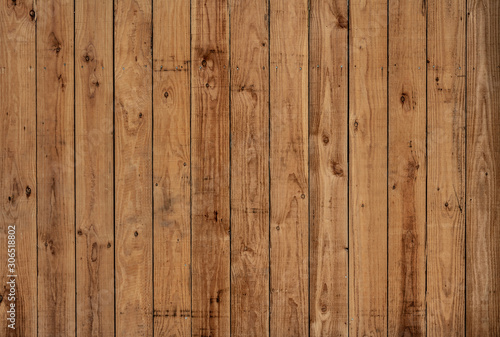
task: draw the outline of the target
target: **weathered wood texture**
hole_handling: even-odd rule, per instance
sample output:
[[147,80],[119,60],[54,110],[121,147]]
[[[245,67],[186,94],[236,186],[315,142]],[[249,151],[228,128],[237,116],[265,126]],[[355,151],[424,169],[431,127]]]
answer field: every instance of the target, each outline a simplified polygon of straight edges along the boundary
[[[267,336],[500,336],[500,111],[500,2],[493,0],[116,0],[4,0],[0,6],[0,336]],[[16,227],[16,330],[8,327],[10,296],[11,225]]]
[[114,36],[115,104],[115,240],[115,314],[116,334],[122,336],[151,336],[153,332],[153,309],[152,252],[153,248],[152,217],[152,99],[152,17],[151,0],[115,0],[114,9]]
[[349,328],[350,336],[387,336],[387,184],[387,56],[387,0],[366,1],[354,0],[350,3],[350,66],[349,155],[350,162],[349,239]]
[[[1,152],[0,161],[0,249],[2,253],[0,268],[0,336],[37,336],[37,308],[32,301],[37,297],[36,208],[37,189],[36,182],[36,56],[34,1],[18,1],[16,4],[4,1],[0,6],[0,40],[2,44],[0,51],[0,145]],[[16,329],[9,328],[12,322],[7,320],[11,304],[15,305],[17,313]],[[11,288],[13,278],[16,282],[16,295],[12,297]],[[13,257],[16,261],[13,265]]]
[[231,231],[231,332],[233,336],[260,336],[264,337],[269,335],[269,163],[269,72],[268,66],[269,52],[268,2],[264,0],[252,0],[246,1],[230,0],[231,18],[230,26],[231,30]]
[[467,51],[467,174],[466,216],[467,239],[466,312],[466,332],[468,336],[500,336],[500,178],[500,6],[500,2],[493,0],[468,0]]
[[191,123],[192,223],[192,336],[228,336],[230,331],[230,164],[229,65],[229,15],[226,1],[218,0],[213,1],[193,0],[191,11],[191,30],[192,34],[191,53],[193,69],[191,79]]
[[78,0],[75,4],[75,145],[76,165],[75,169],[76,185],[76,251],[77,335],[86,336],[109,336],[114,334],[114,272],[113,197],[113,17],[113,4],[109,2]]
[[465,334],[465,112],[465,77],[466,73],[465,54],[465,23],[466,15],[465,0],[458,0],[451,3],[432,0],[428,2],[427,98],[428,102],[427,131],[428,129],[427,150],[428,161],[427,184],[427,330],[429,336],[461,336]]
[[320,0],[311,0],[310,5],[309,59],[309,111],[310,215],[310,336],[345,336],[348,332],[348,215],[348,152],[347,148],[348,114],[348,65],[347,44],[348,30],[347,1],[343,0],[330,1]]
[[426,25],[427,9],[425,0],[413,1],[398,0],[389,2],[389,84],[388,99],[389,109],[388,190],[389,202],[388,233],[389,237],[388,246],[388,301],[389,336],[426,336],[426,303],[425,298],[426,256],[425,252],[426,236]]
[[190,0],[164,2],[155,1],[153,11],[153,58],[153,110],[154,114],[153,133],[154,233],[154,334],[158,336],[185,336],[190,334],[191,328],[190,238],[190,77],[191,73],[190,52]]
[[75,185],[74,166],[75,160],[74,131],[74,28],[73,1],[65,0],[43,0],[36,3],[37,45],[37,178],[38,192],[37,196],[38,264],[38,335],[50,337],[55,336],[71,336],[75,334],[76,327],[75,276]]

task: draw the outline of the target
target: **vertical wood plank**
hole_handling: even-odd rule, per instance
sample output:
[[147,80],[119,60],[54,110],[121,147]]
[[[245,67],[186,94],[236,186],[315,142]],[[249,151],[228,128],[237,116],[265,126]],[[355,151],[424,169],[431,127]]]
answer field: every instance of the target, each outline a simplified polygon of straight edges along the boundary
[[267,0],[230,0],[231,16],[231,203],[231,226],[232,230],[231,255],[231,307],[231,333],[235,336],[268,336],[269,332],[269,145],[269,72],[268,5]]
[[75,334],[75,219],[74,142],[74,2],[67,0],[42,0],[37,3],[37,140],[38,214],[37,218],[38,228],[38,336],[70,336]]
[[464,215],[465,181],[465,25],[466,14],[465,0],[458,0],[445,2],[433,0],[428,2],[428,62],[427,66],[428,106],[428,175],[427,204],[428,232],[427,305],[428,319],[427,323],[429,336],[442,336],[447,335],[462,336],[465,332],[465,219]]
[[270,163],[271,195],[271,318],[271,336],[307,336],[309,331],[308,260],[309,217],[308,200],[308,59],[308,2],[304,0],[270,0],[270,96],[271,136]]
[[158,336],[188,336],[191,332],[191,289],[190,274],[191,260],[190,249],[191,245],[190,226],[190,74],[191,69],[190,56],[190,1],[153,1],[153,54],[154,58],[153,87],[153,107],[154,115],[153,136],[154,226],[154,333]]
[[228,336],[230,332],[230,202],[229,180],[230,174],[229,121],[229,19],[227,2],[222,0],[211,1],[201,0],[193,0],[192,5],[192,46],[191,51],[193,68],[192,77],[191,113],[192,176],[192,336]]
[[467,294],[466,302],[467,324],[466,331],[468,336],[500,335],[500,244],[500,188],[500,14],[500,2],[493,0],[468,0],[467,65],[467,233]]
[[389,2],[389,155],[389,187],[389,223],[388,266],[390,273],[388,281],[389,299],[389,336],[424,336],[426,332],[425,274],[426,268],[425,246],[426,242],[426,28],[427,6],[425,0],[413,1],[398,0]]
[[75,97],[76,213],[76,257],[77,311],[78,315],[77,326],[77,334],[85,336],[110,336],[114,334],[114,293],[113,182],[113,3],[94,0],[75,0]]
[[387,159],[387,17],[387,0],[366,1],[362,0],[351,0],[350,5],[351,32],[350,39],[350,148],[350,198],[349,214],[350,220],[349,251],[350,336],[382,336],[387,334]]
[[348,332],[348,234],[348,197],[347,189],[348,179],[347,146],[348,138],[347,127],[348,123],[347,98],[348,84],[347,41],[348,29],[347,0],[330,1],[320,0],[310,0],[309,64],[310,68],[309,81],[309,112],[310,212],[310,336],[346,336]]
[[[0,148],[2,152],[0,158],[0,171],[2,172],[0,180],[0,249],[2,256],[0,267],[0,336],[36,336],[37,322],[36,306],[33,302],[37,292],[36,255],[36,88],[35,14],[33,1],[4,1],[0,6],[0,38],[2,45],[0,52]],[[10,320],[12,310],[10,305],[14,305],[16,320]],[[10,265],[11,258],[15,259],[14,265]],[[15,290],[15,296],[12,296],[11,289]],[[17,275],[12,278],[7,275]]]
[[152,81],[152,44],[151,0],[115,0],[115,18],[114,22],[115,42],[115,237],[116,335],[149,336],[153,334],[152,248]]

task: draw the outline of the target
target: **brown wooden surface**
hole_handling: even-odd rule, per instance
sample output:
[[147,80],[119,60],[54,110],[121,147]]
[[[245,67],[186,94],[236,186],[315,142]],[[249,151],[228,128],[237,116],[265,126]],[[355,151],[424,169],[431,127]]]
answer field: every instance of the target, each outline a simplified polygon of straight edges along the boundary
[[230,0],[231,16],[231,195],[231,332],[233,336],[260,336],[264,337],[269,335],[269,151],[269,71],[268,67],[269,51],[268,2],[261,0],[246,1]]
[[114,32],[115,106],[115,245],[115,314],[116,334],[122,336],[151,336],[153,332],[153,306],[152,255],[153,251],[152,214],[152,67],[152,17],[151,1],[143,0],[115,0]]
[[348,115],[347,106],[348,81],[347,44],[348,30],[347,1],[343,0],[332,1],[314,0],[310,2],[309,57],[309,107],[310,223],[310,336],[343,336],[348,334],[348,244],[347,236],[348,222],[347,212],[348,206],[348,174],[347,125]]
[[[35,21],[30,15],[34,5],[34,1],[20,1],[15,5],[10,2],[3,2],[0,6],[0,40],[2,44],[0,51],[0,148],[2,152],[0,159],[0,250],[4,255],[0,260],[0,298],[0,336],[37,336],[37,306],[32,304],[37,295],[36,254],[36,200],[37,196],[36,175],[36,80]],[[8,327],[11,323],[7,319],[11,304],[15,305],[17,313],[15,330]],[[15,275],[17,289],[15,298],[11,297],[10,286],[5,282],[11,282],[13,278],[7,275]],[[8,258],[15,256],[15,265],[11,266]],[[15,246],[13,242],[12,231],[15,231]]]
[[[499,227],[500,149],[500,4],[494,0],[287,0],[186,0],[172,1],[126,0],[103,1],[91,0],[4,0],[0,10],[0,336],[14,336],[348,336],[495,336],[500,334],[500,231]],[[9,228],[16,225],[16,330],[7,326]]]
[[349,221],[349,330],[351,336],[378,336],[387,335],[387,205],[387,63],[387,0],[364,1],[354,0],[350,2],[350,63],[349,158],[350,162]]
[[465,154],[465,77],[466,73],[465,54],[465,27],[466,9],[464,0],[455,1],[453,6],[441,1],[432,0],[428,2],[428,15],[427,86],[428,114],[427,127],[428,131],[427,213],[427,330],[429,336],[463,336],[465,332]]
[[42,0],[36,3],[37,45],[37,165],[37,183],[38,187],[37,204],[38,255],[37,259],[38,279],[38,335],[50,337],[55,336],[70,336],[75,334],[76,327],[75,274],[75,232],[74,119],[74,28],[73,1]]
[[426,304],[425,297],[426,257],[425,253],[426,233],[426,27],[427,9],[425,0],[413,1],[398,0],[389,2],[389,84],[388,99],[389,109],[388,190],[389,202],[388,233],[389,237],[388,248],[388,301],[389,336],[426,336]]
[[191,11],[191,28],[192,36],[191,53],[192,61],[191,128],[192,216],[192,331],[192,336],[228,336],[230,331],[230,149],[229,92],[229,15],[226,1],[218,0],[211,1],[193,0]]
[[154,212],[154,335],[159,336],[185,336],[191,333],[191,292],[190,269],[191,259],[190,248],[190,89],[191,64],[190,59],[190,1],[179,1],[163,2],[155,1],[153,11],[153,38],[155,42],[153,46],[153,109],[154,113],[153,134],[153,145],[155,150],[153,154]]
[[78,314],[77,325],[77,335],[88,336],[109,336],[114,334],[114,268],[113,205],[113,5],[109,2],[78,0],[75,4],[75,145],[76,164],[75,171],[77,197],[76,202],[76,271],[77,310]]
[[468,336],[491,336],[500,335],[500,176],[498,170],[500,166],[500,17],[500,2],[495,0],[481,1],[467,1],[469,19],[467,29],[467,171],[466,219],[467,233],[466,315],[466,332]]

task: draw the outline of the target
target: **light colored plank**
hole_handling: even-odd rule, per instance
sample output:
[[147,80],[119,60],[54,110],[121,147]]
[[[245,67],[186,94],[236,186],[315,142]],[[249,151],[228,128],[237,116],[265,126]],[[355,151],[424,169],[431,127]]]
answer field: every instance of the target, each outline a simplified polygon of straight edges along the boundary
[[191,332],[191,287],[190,268],[191,260],[190,249],[191,245],[190,226],[190,74],[191,69],[190,56],[190,0],[180,1],[154,1],[153,16],[153,54],[154,58],[153,87],[153,106],[154,116],[153,135],[154,227],[154,333],[158,336],[188,336]]
[[467,214],[467,264],[466,333],[470,336],[500,336],[500,330],[500,167],[500,2],[495,0],[468,0],[467,66]]
[[230,0],[231,16],[231,185],[231,218],[232,238],[231,273],[232,277],[231,296],[232,313],[231,332],[233,336],[268,336],[269,332],[269,152],[269,78],[268,6],[267,0]]
[[149,336],[153,335],[152,226],[152,58],[152,43],[151,0],[115,0],[115,128],[115,220],[116,334],[122,336]]
[[465,218],[464,210],[465,204],[465,66],[465,23],[466,15],[465,0],[445,1],[432,0],[428,2],[428,62],[427,66],[428,104],[428,156],[427,211],[428,225],[427,240],[427,324],[429,336],[463,336],[465,332]]
[[349,299],[350,303],[349,312],[350,336],[383,336],[387,335],[387,146],[387,0],[366,1],[362,0],[352,0],[350,4],[350,114],[349,118],[350,132],[350,198],[349,215],[350,219],[349,252]]
[[425,298],[426,256],[425,252],[426,236],[426,25],[427,9],[425,0],[412,1],[398,0],[389,2],[389,159],[389,213],[388,267],[389,271],[388,285],[389,301],[389,336],[426,336],[426,305]]
[[75,202],[74,159],[74,28],[73,1],[65,0],[42,0],[37,2],[37,171],[38,197],[37,201],[38,213],[37,219],[38,227],[38,336],[70,336],[75,334],[76,324],[75,307]]
[[310,211],[310,336],[347,336],[348,330],[348,199],[347,187],[348,181],[347,145],[348,141],[347,83],[348,78],[347,47],[348,21],[346,0],[327,1],[323,0],[311,0],[310,5],[309,62],[310,69],[309,82],[309,113]]
[[227,2],[220,0],[211,1],[193,0],[191,10],[192,45],[191,50],[193,68],[192,75],[191,115],[192,173],[192,331],[193,337],[210,336],[228,336],[230,332],[230,202],[229,182],[230,174],[229,156],[230,152],[229,87],[229,18]]
[[308,253],[309,221],[308,198],[308,41],[308,2],[304,0],[271,0],[270,5],[270,89],[271,141],[270,158],[271,202],[271,327],[271,336],[305,336],[309,334]]
[[[33,1],[27,1],[4,1],[0,6],[0,38],[2,45],[0,52],[0,95],[1,99],[0,110],[0,172],[2,172],[0,180],[0,249],[2,256],[0,267],[0,280],[1,284],[0,299],[0,336],[36,336],[37,322],[37,309],[33,302],[37,292],[36,237],[36,112],[35,16]],[[13,309],[15,313],[15,321],[10,319]]]
[[85,336],[110,336],[114,334],[114,278],[113,167],[113,6],[111,2],[76,0],[75,5],[75,103],[76,207],[76,256],[77,314],[77,334]]

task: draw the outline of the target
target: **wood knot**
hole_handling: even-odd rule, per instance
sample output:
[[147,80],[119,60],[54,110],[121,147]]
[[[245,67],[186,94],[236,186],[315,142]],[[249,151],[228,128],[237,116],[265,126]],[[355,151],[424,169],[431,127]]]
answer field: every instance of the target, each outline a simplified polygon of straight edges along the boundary
[[134,233],[135,238],[136,237],[140,234],[136,231]]
[[34,10],[32,10],[34,9],[30,10],[29,15],[31,18],[31,20],[34,20],[36,15]]
[[167,98],[168,98],[169,95],[168,92],[164,92],[164,97]]
[[28,186],[27,185],[25,192],[27,197],[29,198],[31,194],[31,188]]

